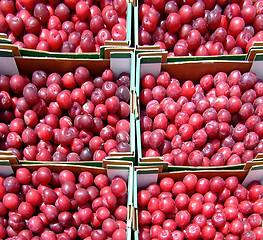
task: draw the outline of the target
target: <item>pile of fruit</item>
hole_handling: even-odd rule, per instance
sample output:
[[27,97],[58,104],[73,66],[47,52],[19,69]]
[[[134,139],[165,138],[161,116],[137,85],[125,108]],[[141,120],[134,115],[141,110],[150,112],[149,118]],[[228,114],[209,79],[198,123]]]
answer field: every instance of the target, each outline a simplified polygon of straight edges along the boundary
[[239,183],[237,177],[232,176],[224,179],[219,176],[216,176],[209,180],[206,178],[198,178],[193,174],[189,174],[184,177],[182,181],[175,181],[169,177],[165,177],[158,183],[152,183],[144,190],[138,191],[138,197],[139,215],[138,220],[140,228],[139,239],[142,240],[150,239],[169,240],[175,239],[180,240],[186,239],[191,240],[199,239],[208,240],[258,240],[263,239],[262,217],[263,209],[263,187],[258,181],[254,181],[246,188]]
[[245,0],[230,1],[222,0],[202,0],[204,1],[188,0],[183,1],[177,0],[144,0],[140,2],[139,13],[139,20],[140,24],[139,33],[139,45],[158,45],[163,49],[169,51],[169,56],[197,56],[216,55],[239,54],[247,53],[254,42],[263,40],[263,12],[262,8],[263,2],[262,0],[257,1]]
[[48,75],[43,71],[35,71],[30,79],[26,76],[19,75],[9,76],[0,75],[0,150],[11,150],[19,159],[43,161],[101,161],[113,152],[130,152],[130,135],[129,137],[130,127],[129,117],[130,113],[130,78],[128,73],[121,73],[115,80],[113,72],[107,68],[101,75],[93,78],[87,68],[83,67],[78,67],[74,73],[70,72],[66,73],[62,76],[56,73]]
[[111,182],[106,175],[100,174],[94,177],[90,172],[84,171],[77,177],[70,170],[64,170],[59,173],[51,172],[47,167],[42,167],[31,173],[27,168],[19,168],[16,172],[15,176],[11,176],[6,178],[0,177],[0,239],[34,240],[68,240],[72,239],[103,240],[109,239],[116,240],[126,240],[127,201],[127,188],[125,180],[121,177],[115,177]]
[[110,40],[114,40],[121,41],[126,40],[126,22],[127,0],[99,1],[67,0],[63,1],[55,0],[46,1],[4,0],[0,0],[0,33],[7,33],[9,39],[16,45],[23,48],[34,49],[43,51],[62,52],[73,52],[78,53],[99,51],[100,46],[104,45],[105,41]]
[[140,92],[141,114],[141,140],[143,157],[154,157],[163,156],[164,160],[171,165],[192,166],[214,166],[233,165],[247,162],[251,160],[259,153],[263,153],[263,82],[257,78],[256,74],[249,72],[242,74],[237,69],[228,75],[224,72],[220,72],[213,76],[209,74],[202,77],[198,85],[189,80],[182,83],[180,80],[173,78],[166,72],[161,72],[156,80],[152,74],[147,74],[142,78],[141,83],[142,91]]

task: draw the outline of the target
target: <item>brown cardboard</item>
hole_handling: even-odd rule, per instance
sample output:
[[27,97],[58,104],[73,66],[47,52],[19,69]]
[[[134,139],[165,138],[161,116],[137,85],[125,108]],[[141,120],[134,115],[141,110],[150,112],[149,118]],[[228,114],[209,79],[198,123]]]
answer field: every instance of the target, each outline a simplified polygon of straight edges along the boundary
[[136,229],[139,229],[138,222],[138,209],[133,207],[132,210],[133,217],[132,220],[133,218],[132,228],[135,232]]
[[54,73],[54,68],[56,72],[60,74],[64,74],[67,72],[73,72],[75,71],[77,67],[82,66],[87,67],[93,76],[97,76],[102,73],[105,69],[110,67],[110,60],[108,59],[89,59],[88,61],[85,59],[74,59],[74,61],[71,60],[73,59],[65,58],[46,58],[26,57],[15,57],[16,62],[20,73],[23,74],[31,75],[34,71],[39,70],[43,70],[48,74]]
[[13,154],[11,151],[6,151],[0,150],[0,160],[4,160],[4,161],[6,160],[10,162],[10,164],[18,164],[18,160],[16,156],[14,155]]
[[129,45],[128,41],[120,41],[106,40],[104,46],[111,46],[115,47],[114,46],[118,47],[122,46],[123,47],[128,47]]
[[161,165],[159,166],[136,166],[135,165],[134,170],[145,170],[158,169],[159,174],[160,173],[163,172],[163,166]]
[[[208,60],[204,61],[177,62],[153,63],[151,67],[155,69],[155,64],[160,64],[156,66],[161,66],[161,71],[167,71],[171,77],[179,79],[181,81],[191,80],[197,84],[203,76],[207,74],[211,74],[214,75],[221,71],[230,74],[234,70],[238,70],[242,73],[250,71],[252,66],[253,62],[249,61],[221,61]],[[164,163],[162,157],[152,158],[148,158],[139,156],[139,163],[144,165],[148,165],[153,163],[158,164],[163,164],[164,168],[167,172],[169,169],[168,163]],[[138,60],[142,59],[148,61],[143,61],[139,67],[143,66],[144,62],[148,63],[152,61],[149,57],[147,60],[147,56],[152,56],[152,54],[144,54],[138,55]],[[208,168],[216,170],[218,167],[205,167],[178,166],[190,170],[194,168],[197,170],[206,169]],[[254,161],[257,159],[263,160],[263,154],[259,154]],[[222,169],[226,168],[231,166],[220,166],[219,168]],[[157,55],[155,52],[155,56],[159,57],[163,55],[159,53]],[[250,166],[252,166],[256,163],[250,161]],[[138,106],[138,115],[140,115],[140,110]],[[248,170],[248,166],[242,165]],[[137,76],[141,76],[141,71]],[[240,170],[240,165],[236,165]],[[151,68],[148,66],[147,70]],[[136,94],[139,96],[139,93]],[[140,104],[137,105],[140,106]],[[136,121],[139,122],[139,120]]]
[[20,56],[20,53],[18,47],[16,45],[6,44],[0,44],[0,49],[5,49],[10,50],[12,51],[14,56]]
[[219,72],[222,71],[226,72],[228,74],[232,71],[236,69],[238,69],[243,73],[250,70],[251,66],[252,66],[252,62],[240,61],[214,61],[210,60],[212,61],[204,61],[188,62],[168,63],[162,64],[162,71],[168,71],[171,76],[179,79],[183,81],[189,80],[190,79],[195,82],[196,82],[200,81],[201,77],[209,73],[210,74],[214,75]]
[[7,34],[3,33],[0,33],[0,38],[8,39],[7,38]]
[[169,173],[162,173],[158,175],[158,180],[159,180],[166,177],[170,177],[174,179],[176,181],[181,181],[186,175],[191,173],[195,174],[198,178],[204,177],[210,179],[214,177],[215,176],[220,176],[225,179],[226,178],[231,176],[235,176],[238,177],[239,181],[241,181],[244,179],[248,172],[247,170],[243,170],[227,171],[212,171],[208,170],[210,171],[181,171]]
[[12,152],[13,151],[8,151],[0,150],[0,155],[13,155]]
[[104,160],[102,166],[104,167],[102,168],[107,168],[108,165],[112,165],[125,166],[132,166],[132,162],[127,161],[123,161],[109,160]]
[[[41,167],[45,167],[49,168],[52,172],[56,172],[59,173],[64,170],[70,170],[74,174],[77,179],[78,175],[82,172],[87,171],[91,173],[95,176],[99,174],[103,174],[107,175],[107,168],[96,168],[92,167],[75,165],[61,164],[50,164],[46,163],[48,164],[35,164],[27,165],[19,164],[11,165],[14,172],[18,169],[22,167],[28,168],[27,169],[32,172],[36,171]],[[130,232],[131,232],[133,216],[133,206],[128,201],[127,206],[127,218],[126,222],[127,226],[127,239],[131,239]],[[129,186],[129,191],[133,191],[132,186]],[[128,185],[130,182],[128,178],[127,183]],[[132,162],[130,162],[131,167],[132,166]],[[128,174],[131,174],[130,170]],[[116,168],[116,163],[115,166]]]
[[164,159],[161,157],[148,157],[150,158],[145,157],[142,161],[149,162],[147,161],[152,162],[156,162]]
[[259,153],[258,155],[257,153],[256,159],[262,159],[263,157],[263,153]]
[[110,48],[105,48],[104,52],[106,60],[107,59],[111,58],[110,57],[110,54],[113,52],[130,52],[135,50],[132,48],[127,48],[129,47],[123,48],[118,47],[120,46],[110,46]]
[[254,61],[256,54],[263,53],[263,49],[251,49],[247,56],[247,60],[250,61]]
[[0,160],[4,160],[5,161],[6,160],[10,162],[10,164],[18,164],[18,160],[16,156],[12,155],[8,156],[9,155],[0,155]]
[[159,52],[155,53],[157,52],[143,52],[138,54],[138,56],[139,58],[145,56],[161,56],[162,58],[162,63],[166,63],[167,62],[168,52],[166,51],[163,51]]
[[253,46],[263,46],[263,42],[255,42],[254,41]]
[[118,152],[113,152],[109,154],[111,155],[110,156],[114,157],[115,155],[115,157],[126,156],[132,156],[135,154],[128,152],[122,152],[124,153]]
[[[111,63],[112,58],[106,59],[103,58],[87,59],[55,58],[53,57],[44,58],[46,57],[28,57],[18,56],[14,54],[17,49],[14,45],[6,45],[8,50],[12,49],[14,55],[14,56],[9,58],[14,59],[14,64],[18,69],[19,73],[31,77],[32,73],[37,70],[43,70],[48,75],[54,72],[63,75],[68,72],[73,72],[80,66],[87,67],[92,77],[100,76],[104,71],[106,69],[111,68],[117,66],[118,69],[123,70],[124,66],[122,59],[127,59],[131,61],[131,57],[127,57],[128,54],[123,54],[126,56],[123,58],[122,55],[123,53],[120,48],[112,49],[109,48],[108,51],[109,57],[111,53],[119,52],[120,58],[113,58],[119,60],[117,65],[115,62]],[[129,161],[135,158],[134,141],[132,141],[132,147],[131,152],[127,153],[112,153],[110,156],[112,160],[113,157],[120,158],[125,158]],[[130,119],[134,119],[133,115],[134,113],[134,108],[131,108]],[[134,95],[134,85],[132,82],[131,89]],[[129,70],[131,75],[133,70],[128,64],[130,68]],[[132,54],[132,49],[127,49],[129,53]],[[17,164],[17,159],[14,159],[13,164]],[[96,164],[101,166],[102,162]],[[5,56],[1,61],[4,61]],[[125,66],[126,69],[127,62]],[[85,164],[90,164],[86,162]],[[83,162],[80,164],[84,164]],[[135,123],[132,124],[135,125]]]
[[[141,50],[146,50],[144,51],[151,50],[160,50],[160,46],[156,45],[146,46],[137,45],[136,48],[136,49]],[[136,1],[136,5],[137,5],[137,1],[135,0]]]
[[131,92],[131,97],[130,95],[131,101],[131,110],[135,115],[136,110],[136,106],[137,98],[135,91],[135,90],[134,88]]
[[38,164],[24,165],[22,164],[12,165],[13,170],[16,171],[18,168],[25,167],[29,170],[31,171],[35,171],[39,169],[41,167],[47,167],[52,171],[59,173],[64,170],[69,170],[73,172],[74,174],[78,175],[82,172],[84,171],[88,171],[95,175],[97,175],[101,173],[103,174],[107,174],[107,170],[103,168],[95,168],[84,166],[77,165],[59,164],[50,164],[46,163],[48,164]]
[[[249,173],[253,172],[252,166],[246,170],[227,170],[219,171],[221,170],[203,171],[184,171],[166,172],[158,173],[158,177],[157,181],[159,181],[164,178],[167,177],[173,178],[175,182],[178,181],[182,181],[184,177],[188,174],[194,174],[199,178],[206,177],[204,178],[210,179],[216,176],[220,176],[224,179],[231,176],[236,176],[241,184],[242,183],[243,183]],[[137,175],[141,174],[142,178],[148,179],[147,172],[148,171],[144,171],[144,173],[143,173],[138,170],[144,169],[142,168],[136,167],[138,168],[135,168],[136,173],[135,174],[135,179],[134,183],[137,184],[137,187],[136,185],[134,186],[135,190],[135,194],[134,197],[136,198],[138,191],[139,191],[137,179]],[[138,207],[135,203],[134,210],[134,217],[133,230],[136,231],[135,234],[138,234],[139,229],[138,222],[138,214],[139,212]],[[151,173],[150,171],[154,169],[153,168],[149,168],[149,174]],[[262,164],[258,164],[254,166],[259,166]],[[138,239],[136,235],[135,239]],[[133,201],[136,202],[137,204],[137,201]]]
[[262,160],[260,161],[256,161],[254,158],[253,160],[246,163],[243,169],[246,170],[250,169],[254,166],[256,166],[260,164],[263,165],[263,161]]

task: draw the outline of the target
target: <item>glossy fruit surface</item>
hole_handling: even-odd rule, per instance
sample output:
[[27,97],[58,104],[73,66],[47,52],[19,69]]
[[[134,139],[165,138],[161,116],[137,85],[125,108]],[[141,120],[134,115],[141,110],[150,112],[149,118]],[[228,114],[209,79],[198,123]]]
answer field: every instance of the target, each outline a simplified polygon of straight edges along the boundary
[[105,157],[110,156],[112,152],[131,152],[130,139],[130,74],[122,72],[116,78],[111,69],[105,69],[100,76],[93,78],[86,67],[80,66],[73,72],[67,72],[62,75],[55,73],[47,74],[43,71],[37,70],[30,77],[18,75],[10,77],[2,75],[1,86],[10,92],[5,91],[1,91],[0,96],[0,115],[3,116],[3,122],[0,126],[0,150],[13,150],[14,154],[20,159],[35,161],[56,161],[60,162],[71,161],[102,161]]
[[105,41],[114,40],[122,41],[126,40],[127,30],[127,1],[120,0],[118,1],[107,1],[99,2],[76,0],[73,1],[69,0],[62,2],[52,0],[48,2],[30,1],[17,0],[15,1],[3,0],[0,5],[1,12],[0,19],[1,23],[0,32],[6,33],[9,39],[17,46],[23,48],[35,49],[39,51],[66,52],[70,53],[97,52],[100,50],[100,46],[104,45]]
[[141,115],[142,157],[163,157],[166,162],[170,165],[187,166],[213,166],[234,165],[244,163],[253,159],[262,149],[262,118],[259,103],[262,97],[257,97],[256,91],[262,82],[254,73],[248,72],[242,74],[237,69],[228,74],[224,72],[219,72],[214,75],[208,74],[201,77],[200,83],[189,80],[174,79],[168,72],[161,72],[155,79],[151,74],[146,74],[142,79],[142,89],[140,97],[141,103]]
[[262,34],[262,11],[260,10],[263,2],[239,1],[232,2],[219,0],[217,1],[188,1],[180,2],[153,0],[155,1],[142,0],[139,5],[138,16],[139,31],[138,29],[138,40],[140,45],[156,45],[169,52],[169,56],[197,56],[220,55],[227,55],[247,53],[249,49],[255,41],[259,40],[258,36]]
[[113,182],[109,180],[108,176],[103,173],[95,175],[88,171],[81,171],[80,176],[68,170],[63,170],[58,173],[52,171],[46,167],[41,167],[32,173],[26,168],[17,168],[15,176],[3,177],[0,187],[1,197],[0,211],[1,217],[0,232],[1,238],[6,239],[39,239],[86,239],[91,236],[95,239],[104,239],[116,236],[121,239],[126,239],[127,201],[127,192],[128,187],[125,179],[118,176],[114,177],[115,181],[122,181],[121,185],[123,197],[116,196],[114,193],[105,193],[105,197],[100,197],[100,185],[110,189]]
[[139,212],[138,216],[139,230],[139,239],[240,239],[260,239],[262,232],[262,217],[259,212],[262,207],[262,201],[261,197],[262,191],[262,186],[256,181],[251,182],[247,189],[240,184],[237,177],[231,176],[223,178],[215,174],[208,179],[204,176],[200,179],[194,173],[188,174],[186,173],[180,176],[173,173],[169,173],[164,176],[160,175],[157,183],[152,183],[144,188],[138,188],[138,206]]

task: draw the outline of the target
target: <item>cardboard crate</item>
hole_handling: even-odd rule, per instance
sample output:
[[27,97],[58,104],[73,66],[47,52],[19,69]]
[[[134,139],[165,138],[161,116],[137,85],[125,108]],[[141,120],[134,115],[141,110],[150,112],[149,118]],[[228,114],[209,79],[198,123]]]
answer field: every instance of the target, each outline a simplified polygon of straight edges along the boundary
[[[126,0],[127,2],[126,23],[126,39],[123,41],[119,41],[109,40],[105,41],[105,45],[100,47],[104,52],[104,48],[105,48],[112,47],[110,48],[120,47],[127,48],[133,46],[133,36],[132,38],[133,32],[133,8],[134,2],[131,0]],[[50,52],[33,50],[24,48],[20,48],[19,50],[21,55],[24,56],[33,56],[37,57],[41,56],[50,57],[58,57],[63,58],[67,55],[72,57],[73,58],[80,58],[80,56],[84,57],[88,55],[99,56],[101,56],[100,53],[92,52],[80,54],[72,53],[68,53]],[[0,44],[12,44],[11,40],[8,39],[6,33],[0,33]]]
[[[250,52],[253,51],[257,50],[262,51],[263,43],[263,42],[255,42],[247,54],[231,55],[225,55],[205,56],[186,56],[168,57],[168,62],[170,58],[172,62],[173,61],[177,61],[179,62],[186,61],[193,61],[212,60],[228,60],[232,61],[234,60],[238,61],[249,60],[254,60],[249,58]],[[141,24],[139,20],[139,15],[140,1],[138,0],[134,0],[133,9],[134,13],[134,46],[139,50],[144,49],[148,49],[148,51],[156,51],[156,49],[159,49],[159,51],[162,51],[159,46],[153,45],[147,46],[149,45],[140,45],[139,42],[139,31]]]
[[247,164],[243,170],[210,170],[190,171],[184,170],[186,171],[180,171],[162,172],[163,169],[159,167],[135,167],[134,178],[134,208],[133,212],[134,216],[133,219],[133,223],[134,239],[137,240],[139,239],[139,231],[138,216],[139,212],[138,208],[137,195],[140,190],[146,188],[149,184],[158,182],[165,177],[169,177],[173,178],[175,182],[178,181],[182,181],[184,177],[188,174],[193,173],[199,178],[205,178],[210,179],[216,176],[220,176],[224,179],[231,176],[236,176],[241,184],[246,188],[250,182],[256,180],[260,181],[263,185],[263,165],[255,163],[253,165]]
[[[263,65],[263,55],[258,53],[253,52],[253,57],[254,61],[217,61],[213,60],[207,61],[197,61],[177,62],[174,58],[169,60],[165,54],[147,53],[140,53],[137,55],[136,70],[136,92],[137,98],[136,121],[136,135],[138,160],[138,164],[143,166],[158,165],[162,165],[165,170],[181,170],[186,169],[191,170],[212,169],[225,168],[234,169],[236,168],[243,169],[245,164],[217,167],[202,167],[180,166],[168,166],[168,163],[164,162],[163,161],[162,157],[151,158],[143,157],[142,154],[141,138],[140,119],[140,106],[139,95],[141,91],[140,81],[144,75],[149,73],[157,77],[161,71],[167,71],[172,77],[176,78],[180,81],[192,80],[193,82],[198,83],[203,75],[210,74],[214,75],[222,70],[228,74],[234,70],[240,70],[242,73],[252,71],[256,73],[259,79],[263,79],[263,74],[261,70]],[[258,155],[255,161],[263,160],[262,156]]]
[[115,176],[119,176],[123,177],[126,181],[128,194],[127,205],[127,218],[126,222],[127,226],[126,230],[127,234],[127,240],[132,240],[132,221],[133,213],[132,215],[133,203],[133,163],[128,161],[124,162],[117,162],[119,163],[109,161],[105,161],[104,167],[93,167],[80,165],[60,164],[51,164],[47,163],[39,164],[35,164],[33,163],[28,165],[20,164],[14,160],[14,156],[7,154],[3,152],[0,152],[0,176],[6,177],[15,174],[16,170],[22,167],[24,167],[31,171],[31,172],[36,171],[41,167],[45,167],[49,168],[53,172],[59,173],[63,170],[69,170],[73,172],[77,178],[80,173],[86,171],[92,173],[94,177],[100,174],[104,174],[108,176],[111,181]]
[[[130,138],[131,152],[127,153],[113,153],[107,159],[125,160],[134,161],[135,159],[135,119],[134,115],[135,107],[134,101],[135,95],[135,58],[131,48],[129,52],[120,52],[120,50],[112,51],[106,51],[108,58],[88,59],[53,58],[39,57],[26,57],[16,56],[14,51],[10,49],[0,49],[0,75],[8,75],[23,74],[28,76],[31,78],[32,73],[36,70],[42,70],[49,74],[53,72],[56,72],[62,75],[68,72],[74,72],[77,67],[82,66],[86,67],[89,69],[91,76],[97,76],[102,73],[105,69],[110,68],[114,72],[115,78],[122,72],[126,72],[130,73],[130,117],[129,115],[130,123]],[[80,164],[87,164],[93,166],[102,166],[102,162],[89,161],[87,162],[80,162]],[[77,164],[79,163],[73,162],[71,164]]]

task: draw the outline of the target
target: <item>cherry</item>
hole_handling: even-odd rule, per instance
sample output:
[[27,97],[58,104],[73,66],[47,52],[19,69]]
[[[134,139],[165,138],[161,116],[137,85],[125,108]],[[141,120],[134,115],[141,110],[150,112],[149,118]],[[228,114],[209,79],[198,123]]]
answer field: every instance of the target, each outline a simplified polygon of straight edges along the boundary
[[111,183],[111,189],[113,194],[117,197],[121,197],[126,193],[127,189],[127,188],[126,184],[124,180],[120,178],[114,178]]
[[32,217],[28,220],[28,226],[29,230],[35,233],[39,233],[43,231],[43,226],[44,228],[42,220],[37,216],[34,216]]
[[184,210],[180,211],[176,214],[175,220],[177,225],[177,226],[181,227],[179,228],[185,227],[189,224],[190,220],[190,215],[188,211]]
[[52,177],[51,170],[45,167],[42,167],[38,169],[37,172],[37,178],[41,185],[42,184],[48,184],[52,181]]
[[58,30],[54,29],[51,29],[48,36],[47,41],[48,44],[50,48],[55,50],[59,49],[62,45],[62,38]]

